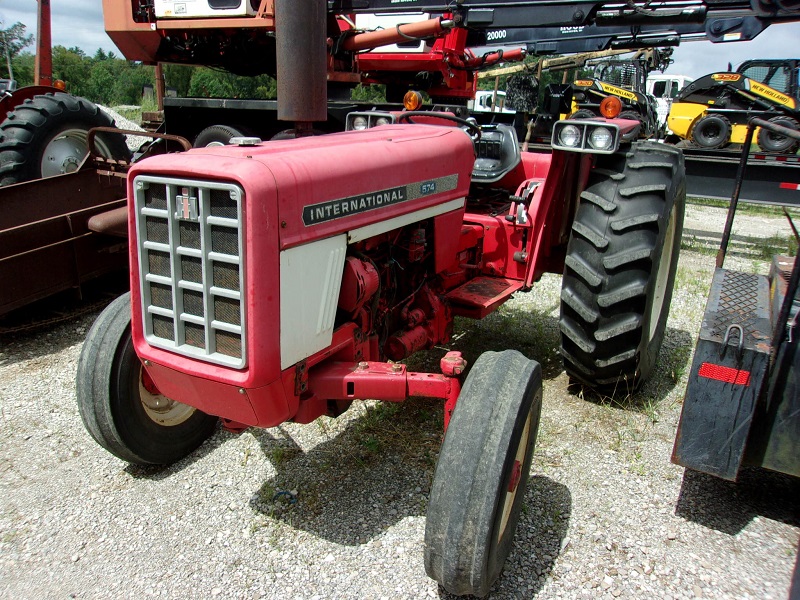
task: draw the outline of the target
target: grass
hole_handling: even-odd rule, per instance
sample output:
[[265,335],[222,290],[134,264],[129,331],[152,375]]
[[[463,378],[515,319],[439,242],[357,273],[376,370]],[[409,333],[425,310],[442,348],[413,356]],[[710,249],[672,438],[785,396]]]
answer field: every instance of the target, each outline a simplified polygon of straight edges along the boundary
[[759,246],[759,256],[764,260],[771,261],[773,256],[777,254],[784,254],[792,256],[796,255],[798,248],[797,240],[792,235],[783,235],[775,234],[764,240],[763,244]]
[[[741,201],[737,205],[737,212],[751,215],[770,216],[784,216],[783,207],[779,206]],[[695,197],[686,197],[687,204],[719,208],[728,208],[730,203],[729,200]],[[792,218],[796,218],[800,217],[800,209],[792,207],[787,207],[787,210]]]

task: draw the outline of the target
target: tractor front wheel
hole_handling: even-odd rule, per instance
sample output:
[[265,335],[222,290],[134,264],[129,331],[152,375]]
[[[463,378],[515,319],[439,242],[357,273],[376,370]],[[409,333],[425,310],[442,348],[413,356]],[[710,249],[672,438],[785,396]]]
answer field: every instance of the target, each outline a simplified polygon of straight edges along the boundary
[[200,445],[214,430],[217,418],[161,395],[150,380],[134,350],[131,335],[130,293],[115,300],[102,312],[88,333],[79,359],[76,384],[79,413],[89,434],[105,449],[119,458],[134,464],[170,464],[186,456]]
[[[114,122],[94,104],[82,98],[59,92],[35,96],[15,108],[0,126],[0,186],[43,178],[76,171],[88,153],[88,129],[100,126],[114,127]],[[95,138],[95,145],[99,153],[106,158],[129,159],[130,155],[123,134],[101,132]]]
[[655,364],[665,330],[679,254],[685,202],[685,174],[682,152],[669,146],[648,142],[637,142],[628,151],[599,157],[586,188],[581,194],[568,245],[561,294],[561,350],[567,373],[572,379],[604,392],[628,393],[639,387],[649,376]]
[[498,576],[509,553],[522,506],[540,419],[542,395],[541,366],[516,351],[508,350],[503,352],[488,352],[481,355],[471,369],[460,394],[441,449],[432,485],[426,521],[424,561],[427,574],[452,594],[485,596]]
[[[797,152],[800,142],[790,137],[771,131],[761,128],[757,137],[758,146],[763,150],[769,152],[793,154]],[[800,130],[800,125],[796,120],[786,116],[778,116],[769,119],[769,122],[796,131]]]

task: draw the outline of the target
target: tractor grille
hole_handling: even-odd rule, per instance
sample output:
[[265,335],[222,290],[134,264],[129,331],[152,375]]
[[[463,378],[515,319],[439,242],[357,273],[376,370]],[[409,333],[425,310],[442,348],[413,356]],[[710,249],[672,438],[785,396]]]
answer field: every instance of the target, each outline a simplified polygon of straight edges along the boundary
[[235,184],[156,177],[142,175],[135,178],[134,187],[143,318],[145,338],[151,345],[209,362],[237,368],[243,368],[246,362],[242,220],[243,190]]

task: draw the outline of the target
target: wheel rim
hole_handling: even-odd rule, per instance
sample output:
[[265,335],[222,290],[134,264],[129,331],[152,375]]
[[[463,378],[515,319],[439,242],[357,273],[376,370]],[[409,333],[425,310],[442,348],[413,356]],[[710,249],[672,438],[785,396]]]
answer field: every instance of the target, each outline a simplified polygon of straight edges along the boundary
[[654,338],[657,330],[666,294],[668,282],[672,264],[676,227],[676,212],[673,208],[671,212],[666,232],[660,260],[649,318],[649,333],[648,342]]
[[522,478],[526,456],[530,442],[530,430],[533,418],[532,406],[527,417],[520,441],[515,454],[510,481],[511,490],[506,489],[501,510],[501,519],[496,538],[497,544],[501,540],[507,528],[511,514],[517,495],[521,487],[525,487]]
[[159,425],[169,427],[178,425],[186,421],[193,415],[196,410],[194,407],[175,401],[159,393],[153,393],[147,387],[153,388],[145,371],[141,368],[141,373],[139,379],[139,396],[146,415],[153,421]]
[[[65,129],[58,134],[48,143],[43,151],[40,168],[42,178],[73,172],[78,169],[88,153],[88,131],[80,128]],[[110,157],[111,153],[108,147],[99,137],[95,137],[95,145],[99,153],[106,157]]]

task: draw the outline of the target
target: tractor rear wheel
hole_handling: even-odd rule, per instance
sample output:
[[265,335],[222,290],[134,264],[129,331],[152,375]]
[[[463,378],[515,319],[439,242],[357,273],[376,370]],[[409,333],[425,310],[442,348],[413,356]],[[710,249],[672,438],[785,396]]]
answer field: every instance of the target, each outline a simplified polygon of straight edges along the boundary
[[541,366],[513,349],[502,352],[486,352],[479,357],[467,376],[443,442],[432,485],[426,521],[424,560],[427,574],[452,594],[485,596],[498,576],[509,553],[522,506],[540,419],[542,395]]
[[130,293],[116,299],[100,315],[88,333],[79,359],[76,381],[79,413],[89,434],[105,449],[119,458],[134,464],[170,464],[186,456],[200,445],[214,430],[217,419],[192,407],[172,400],[158,393],[151,382],[134,350],[131,335]]
[[712,149],[720,148],[728,144],[730,140],[731,130],[731,123],[727,118],[721,115],[713,114],[708,114],[697,121],[692,130],[691,135],[694,142],[701,148]]
[[[797,152],[800,142],[790,137],[779,134],[762,128],[759,132],[757,139],[758,146],[764,151],[771,152],[793,154]],[[800,124],[794,119],[790,117],[782,115],[769,119],[769,122],[797,131],[800,130]]]
[[[76,171],[89,151],[87,140],[89,129],[100,126],[114,127],[114,121],[92,103],[82,98],[59,92],[32,97],[15,108],[0,126],[0,186],[8,185]],[[96,149],[103,157],[124,160],[131,158],[123,134],[101,132],[95,138]]]
[[682,152],[669,146],[648,142],[633,143],[629,152],[600,156],[586,188],[581,194],[568,245],[561,294],[561,349],[567,373],[572,379],[606,393],[628,393],[639,387],[649,376],[655,364],[665,330],[679,253],[685,202],[685,174]]

